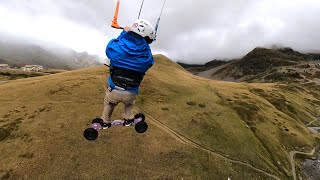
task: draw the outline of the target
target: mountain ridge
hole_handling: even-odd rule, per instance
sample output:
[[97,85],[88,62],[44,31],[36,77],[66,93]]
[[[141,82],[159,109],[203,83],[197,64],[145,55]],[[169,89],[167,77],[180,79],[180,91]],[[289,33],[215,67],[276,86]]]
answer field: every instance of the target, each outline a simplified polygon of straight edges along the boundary
[[265,48],[257,47],[242,58],[230,61],[222,65],[213,68],[203,67],[197,67],[197,69],[188,68],[186,64],[184,67],[190,72],[199,76],[211,79],[241,82],[302,82],[313,82],[320,83],[319,81],[313,78],[320,78],[320,54],[313,54],[309,53],[305,54],[300,53],[290,48],[271,49]]
[[2,40],[0,43],[0,59],[1,59],[8,64],[13,67],[17,67],[19,68],[25,65],[41,65],[46,68],[57,69],[62,69],[69,70],[82,68],[93,67],[102,64],[100,63],[101,59],[97,56],[91,55],[86,52],[78,53],[72,49],[60,47],[43,47],[39,45],[35,44],[31,42],[19,42],[16,40]]
[[[310,151],[319,142],[319,138],[310,132],[304,125],[314,120],[317,114],[315,107],[319,107],[319,87],[313,85],[301,86],[293,84],[253,83],[238,83],[208,80],[191,74],[165,56],[155,55],[155,64],[147,73],[141,85],[140,93],[137,100],[135,112],[144,112],[151,115],[146,121],[150,126],[146,134],[136,134],[132,128],[116,128],[99,132],[99,138],[93,142],[86,141],[82,136],[83,130],[89,126],[92,119],[99,116],[102,111],[107,78],[109,71],[103,66],[60,73],[52,75],[11,81],[0,85],[0,92],[7,92],[0,95],[0,111],[0,149],[2,158],[0,158],[0,177],[5,175],[13,179],[26,178],[34,179],[63,178],[118,178],[175,179],[179,178],[202,179],[222,179],[230,177],[237,179],[270,179],[268,175],[255,169],[259,169],[281,179],[291,179],[291,165],[288,155],[291,150]],[[254,168],[236,163],[191,146],[181,143],[152,122],[153,117],[166,126],[206,149],[246,164],[251,164]],[[113,117],[121,117],[121,107],[116,107]],[[14,148],[16,151],[7,151]],[[106,170],[106,165],[110,171]]]

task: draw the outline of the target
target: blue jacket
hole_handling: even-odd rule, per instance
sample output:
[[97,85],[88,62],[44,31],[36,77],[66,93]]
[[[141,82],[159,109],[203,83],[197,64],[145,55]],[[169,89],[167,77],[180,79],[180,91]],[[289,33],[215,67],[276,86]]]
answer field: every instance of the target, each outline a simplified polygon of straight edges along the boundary
[[[106,50],[106,54],[110,61],[110,65],[116,67],[124,68],[144,73],[154,64],[154,60],[151,51],[150,46],[146,42],[141,36],[135,36],[130,32],[122,31],[122,32],[117,39],[112,39],[108,44]],[[112,81],[110,76],[107,83],[111,89],[115,88],[115,84]],[[125,90],[133,91],[138,95],[139,87],[135,88],[127,89]]]

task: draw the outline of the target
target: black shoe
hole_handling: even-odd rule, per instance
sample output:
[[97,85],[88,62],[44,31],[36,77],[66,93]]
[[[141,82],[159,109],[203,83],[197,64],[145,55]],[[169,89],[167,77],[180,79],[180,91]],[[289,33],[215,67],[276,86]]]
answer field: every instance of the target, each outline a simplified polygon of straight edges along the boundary
[[106,123],[102,121],[101,120],[100,124],[102,127],[102,129],[107,129],[111,127],[111,123]]
[[129,126],[133,125],[134,121],[134,119],[128,120],[125,119],[123,125],[125,126]]

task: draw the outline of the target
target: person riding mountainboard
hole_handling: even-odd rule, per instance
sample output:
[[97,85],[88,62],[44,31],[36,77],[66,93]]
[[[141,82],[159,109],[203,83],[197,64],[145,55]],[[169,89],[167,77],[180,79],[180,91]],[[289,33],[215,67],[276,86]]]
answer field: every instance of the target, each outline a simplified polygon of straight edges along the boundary
[[101,124],[104,129],[111,127],[111,116],[115,107],[120,102],[124,103],[125,105],[123,117],[125,121],[125,126],[130,126],[133,121],[134,116],[132,112],[133,106],[139,91],[140,84],[149,68],[151,68],[154,63],[154,61],[151,50],[149,45],[154,41],[154,35],[155,35],[153,26],[147,20],[139,19],[132,24],[131,28],[127,26],[116,39],[112,39],[108,44],[106,48],[106,54],[110,61],[110,75],[108,79],[108,88],[104,100],[104,109],[101,118],[102,119]]

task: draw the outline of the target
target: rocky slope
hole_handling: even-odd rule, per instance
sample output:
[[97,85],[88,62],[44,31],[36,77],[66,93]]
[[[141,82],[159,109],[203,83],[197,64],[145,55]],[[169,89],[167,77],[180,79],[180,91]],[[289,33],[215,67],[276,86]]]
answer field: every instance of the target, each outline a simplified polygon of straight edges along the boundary
[[231,61],[226,64],[208,70],[195,72],[193,70],[193,73],[203,77],[211,79],[244,82],[290,82],[313,83],[311,82],[319,83],[320,75],[320,54],[303,54],[295,51],[290,48],[274,49],[256,48],[239,60],[235,60]]

